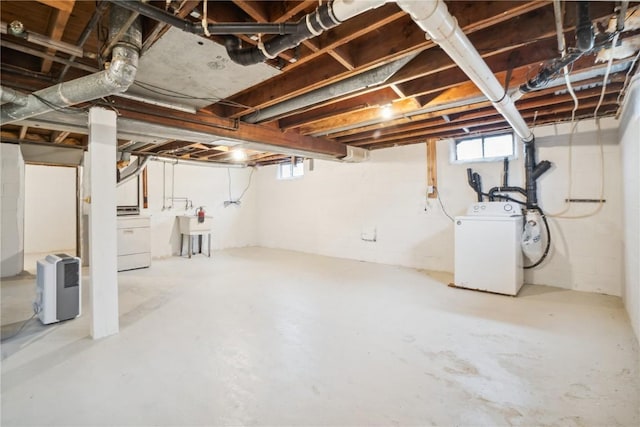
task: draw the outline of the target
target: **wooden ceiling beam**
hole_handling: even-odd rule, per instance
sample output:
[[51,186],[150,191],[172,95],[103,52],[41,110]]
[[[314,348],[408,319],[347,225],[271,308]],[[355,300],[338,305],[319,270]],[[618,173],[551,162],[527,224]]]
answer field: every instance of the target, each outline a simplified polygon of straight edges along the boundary
[[153,153],[160,153],[173,151],[177,151],[191,147],[197,145],[197,143],[184,141],[175,140],[177,141],[172,141],[164,143],[157,144],[149,149],[145,150],[146,152]]
[[[49,37],[54,40],[61,40],[65,29],[74,6],[76,0],[68,0],[64,2],[54,2],[40,1],[44,3],[51,3],[56,4],[56,8],[53,12],[49,20],[48,31]],[[53,61],[49,59],[43,59],[40,72],[47,73],[51,70],[51,68]],[[56,49],[50,48],[46,51],[48,55],[55,55]]]
[[[490,115],[477,113],[471,118],[447,122],[441,121],[428,128],[419,131],[362,140],[349,143],[349,145],[360,146],[374,144],[382,144],[405,140],[426,140],[432,138],[440,138],[448,132],[455,131],[462,135],[468,133],[462,129],[464,128],[468,129],[470,134],[475,134],[477,130],[481,131],[488,126],[497,126],[501,128],[509,128],[504,118],[500,115],[496,113]],[[573,108],[573,101],[564,99],[564,102],[558,104],[549,112],[544,114],[549,115],[570,112]],[[582,103],[579,111],[584,113],[590,109],[592,112],[598,102],[598,95]],[[533,118],[538,116],[538,107],[521,111],[523,118],[529,123],[533,122]],[[617,95],[615,92],[606,96],[603,105],[606,106],[615,102]]]
[[[380,106],[371,106],[354,113],[337,114],[325,119],[312,123],[304,125],[299,128],[300,133],[304,134],[319,133],[335,128],[349,126],[355,123],[362,123],[369,122],[373,120],[379,120],[381,116],[381,110]],[[394,115],[400,115],[417,110],[421,107],[414,98],[406,98],[392,103],[392,107]]]
[[378,105],[385,105],[399,98],[393,90],[384,87],[359,96],[347,98],[342,101],[323,105],[318,107],[314,106],[307,108],[303,111],[290,116],[279,119],[279,127],[285,130],[297,128],[303,125],[312,123],[326,119],[336,114],[342,114],[359,110]]
[[75,0],[35,0],[39,3],[43,4],[60,11],[68,13],[72,12],[74,6]]
[[[443,115],[435,115],[426,120],[414,121],[407,125],[394,127],[337,139],[340,142],[348,144],[369,140],[379,140],[383,138],[414,137],[421,134],[429,134],[430,129],[446,124],[454,126],[469,127],[468,123],[475,120],[480,121],[493,117],[499,117],[491,105],[484,108],[470,110],[465,113],[448,115],[449,123],[442,119]],[[519,106],[519,110],[523,116],[532,115],[534,110],[544,107],[546,111],[555,111],[557,105],[561,111],[565,111],[566,104],[574,102],[569,94],[558,95],[558,96],[548,95],[544,97],[534,98]],[[584,106],[590,105],[600,97],[601,87],[578,92],[580,99],[580,104]],[[622,86],[621,82],[607,87],[606,95],[611,96],[617,94]]]
[[114,98],[112,106],[120,112],[120,117],[129,118],[143,122],[156,124],[211,134],[213,139],[220,137],[271,145],[286,149],[293,149],[339,157],[346,155],[346,147],[342,144],[336,142],[329,139],[312,137],[301,135],[295,132],[284,132],[272,126],[253,125],[218,117],[208,113],[201,112],[193,114],[147,105],[120,98]]
[[22,126],[20,129],[18,138],[21,140],[25,139],[28,131],[28,126]]
[[[368,43],[350,43],[350,50],[353,54],[357,71],[364,71],[378,64],[399,58],[412,52],[433,46],[433,42],[425,40],[424,33],[403,13],[397,12],[390,23],[394,25],[387,30],[373,31],[367,37]],[[234,96],[230,100],[257,108],[262,108],[342,79],[347,75],[339,69],[326,69],[326,56],[321,56],[309,62],[298,60],[296,68],[301,68],[294,76],[301,73],[307,75],[306,79],[292,79],[290,73],[276,77]],[[495,2],[494,8],[487,9],[483,2],[471,2],[478,5],[465,7],[465,12],[469,12],[469,7],[473,7],[474,13],[458,17],[465,31],[480,29],[489,24],[477,25],[472,23],[492,18],[492,22],[510,19],[529,10],[545,6],[548,2],[527,2],[527,8],[518,2]],[[364,18],[368,14],[363,14],[327,32],[325,37],[334,37],[353,21]],[[513,7],[515,3],[519,5],[514,14],[506,13],[508,9],[504,9],[496,17],[496,7]],[[233,118],[244,114],[250,110],[236,111]],[[336,43],[322,44],[334,48],[340,43]],[[370,23],[364,22],[359,28],[366,28]],[[398,10],[396,5],[383,6]],[[363,55],[373,55],[366,60]],[[381,8],[367,13],[378,12]],[[458,3],[453,1],[452,7]],[[403,23],[396,22],[399,18]],[[386,51],[386,55],[379,53]],[[309,84],[310,80],[316,84]],[[307,68],[310,62],[312,66]]]
[[69,136],[71,132],[65,131],[56,131],[52,132],[51,137],[50,139],[52,143],[59,144],[64,143],[65,139]]

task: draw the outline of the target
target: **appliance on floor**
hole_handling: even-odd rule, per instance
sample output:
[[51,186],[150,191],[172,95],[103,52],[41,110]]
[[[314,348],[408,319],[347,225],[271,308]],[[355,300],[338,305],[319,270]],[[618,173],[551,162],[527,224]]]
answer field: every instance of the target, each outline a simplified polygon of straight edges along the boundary
[[33,305],[42,324],[48,324],[75,318],[81,314],[81,276],[80,272],[81,264],[80,258],[61,253],[47,255],[44,259],[37,261],[36,300]]
[[478,202],[469,206],[466,216],[459,216],[455,218],[455,256],[454,285],[459,287],[515,296],[523,285],[523,259],[521,245],[523,226],[523,215],[519,205],[511,202]]

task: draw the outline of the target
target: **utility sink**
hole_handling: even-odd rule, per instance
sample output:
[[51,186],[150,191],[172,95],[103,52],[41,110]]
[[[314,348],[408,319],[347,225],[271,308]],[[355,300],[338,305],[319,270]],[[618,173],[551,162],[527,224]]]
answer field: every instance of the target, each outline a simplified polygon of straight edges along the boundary
[[205,216],[204,222],[198,222],[198,217],[194,215],[186,216],[188,215],[182,215],[178,216],[179,224],[179,230],[181,234],[191,235],[200,234],[206,234],[211,232],[212,224],[213,217],[209,216]]

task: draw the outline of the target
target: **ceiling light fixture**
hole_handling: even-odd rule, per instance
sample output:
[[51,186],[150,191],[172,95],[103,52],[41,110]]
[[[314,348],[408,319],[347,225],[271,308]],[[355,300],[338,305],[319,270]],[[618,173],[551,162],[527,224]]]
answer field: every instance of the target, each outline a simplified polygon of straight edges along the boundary
[[390,103],[385,105],[380,108],[380,114],[383,119],[391,119],[393,116],[393,109]]
[[237,148],[232,151],[232,156],[234,160],[239,161],[243,161],[247,159],[247,154],[244,150]]

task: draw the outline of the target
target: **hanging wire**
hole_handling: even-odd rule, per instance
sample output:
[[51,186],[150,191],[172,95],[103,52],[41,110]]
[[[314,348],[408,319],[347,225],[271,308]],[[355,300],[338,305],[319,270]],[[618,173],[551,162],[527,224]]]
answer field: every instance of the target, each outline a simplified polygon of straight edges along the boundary
[[618,39],[619,33],[616,33],[613,38],[612,45],[610,53],[610,57],[607,65],[602,86],[602,89],[599,100],[594,112],[594,119],[597,119],[597,114],[603,101],[606,91],[608,80],[609,75],[612,65],[614,57],[614,52]]
[[204,0],[203,5],[203,14],[201,22],[202,26],[205,36],[210,37],[211,35],[208,29],[208,21],[207,17],[208,13],[207,4],[208,6],[208,0]]
[[555,215],[556,218],[571,219],[580,219],[590,217],[595,215],[600,212],[604,204],[605,180],[605,172],[604,149],[604,145],[602,140],[600,123],[600,119],[596,119],[597,129],[597,139],[599,147],[600,155],[601,176],[600,177],[600,189],[599,202],[597,207],[591,212],[585,214],[577,215]]
[[434,187],[435,192],[443,213],[453,222],[454,222],[454,218],[450,215],[448,213],[440,197],[439,190],[437,187]]
[[88,112],[89,108],[75,107],[57,105],[38,95],[32,93],[31,95],[39,101],[50,108],[56,111],[66,114],[84,114]]
[[202,100],[216,102],[228,106],[248,109],[252,109],[253,107],[239,103],[227,100],[217,97],[200,97],[185,95],[183,93],[164,88],[148,83],[141,82],[135,81],[134,84],[135,85],[151,92],[154,93],[165,96],[170,96],[174,98],[180,99],[195,100]]

